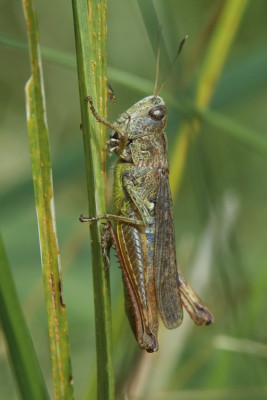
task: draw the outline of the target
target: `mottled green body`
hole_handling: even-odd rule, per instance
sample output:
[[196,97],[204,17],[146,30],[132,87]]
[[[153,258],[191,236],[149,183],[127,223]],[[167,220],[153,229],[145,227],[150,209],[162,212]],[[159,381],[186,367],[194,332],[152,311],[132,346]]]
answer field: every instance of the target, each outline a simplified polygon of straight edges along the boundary
[[[113,125],[104,120],[97,114],[91,98],[86,99],[90,102],[92,112],[98,121],[105,124],[113,129],[110,141],[111,151],[115,151],[120,158],[115,167],[113,196],[114,204],[113,214],[109,214],[90,218],[79,218],[83,222],[105,218],[108,222],[103,230],[108,231],[117,253],[122,270],[125,293],[125,306],[130,324],[140,347],[150,352],[154,352],[158,350],[157,334],[158,330],[158,312],[166,327],[170,329],[180,326],[183,316],[182,303],[196,324],[210,324],[213,320],[213,316],[197,296],[177,268],[171,196],[168,177],[169,171],[167,156],[167,141],[165,133],[167,122],[167,110],[163,100],[158,96],[150,96],[141,100],[122,114]],[[103,234],[103,255],[108,259],[106,248],[107,240]],[[114,229],[110,223],[111,219],[115,221]]]
[[[132,107],[118,119],[114,125],[127,134],[127,143],[122,150],[117,147],[120,158],[115,168],[114,189],[114,214],[133,219],[133,224],[126,223],[120,221],[116,221],[116,234],[125,269],[129,278],[130,288],[126,284],[126,311],[140,347],[152,352],[157,350],[158,309],[165,325],[169,328],[177,327],[182,321],[182,308],[179,290],[179,282],[176,261],[171,199],[168,178],[167,143],[165,132],[167,121],[167,111],[163,101],[160,97],[149,96]],[[144,226],[134,225],[134,220],[142,221]],[[113,139],[116,138],[116,130],[113,134]],[[142,136],[135,139],[138,135]]]

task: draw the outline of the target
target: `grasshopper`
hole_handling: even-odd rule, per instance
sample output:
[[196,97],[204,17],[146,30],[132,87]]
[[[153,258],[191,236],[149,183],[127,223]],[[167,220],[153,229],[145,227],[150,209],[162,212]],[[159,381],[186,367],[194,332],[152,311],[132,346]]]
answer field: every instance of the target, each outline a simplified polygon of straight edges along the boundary
[[157,351],[159,347],[157,337],[159,323],[158,318],[159,313],[165,326],[169,329],[177,328],[183,321],[183,306],[197,325],[208,325],[213,322],[213,315],[196,294],[177,267],[171,193],[169,183],[169,168],[167,156],[167,138],[165,132],[168,119],[167,108],[162,98],[157,95],[154,87],[154,94],[139,101],[122,114],[113,124],[102,118],[97,112],[90,96],[86,98],[90,105],[91,111],[97,121],[111,128],[112,132],[109,143],[111,152],[115,152],[119,157],[114,172],[113,200],[114,199],[113,213],[91,217],[80,216],[80,222],[89,222],[103,219],[106,220],[102,235],[102,244],[103,254],[109,266],[109,248],[114,245],[122,271],[125,296],[125,309],[133,332],[140,348],[150,353]]

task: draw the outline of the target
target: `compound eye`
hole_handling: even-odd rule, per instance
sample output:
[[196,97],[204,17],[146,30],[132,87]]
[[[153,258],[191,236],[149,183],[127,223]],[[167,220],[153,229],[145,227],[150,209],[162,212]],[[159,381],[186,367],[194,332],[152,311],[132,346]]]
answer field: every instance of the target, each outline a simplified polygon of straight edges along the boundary
[[157,106],[149,110],[148,115],[154,120],[159,121],[163,119],[165,117],[166,113],[165,107],[161,106]]

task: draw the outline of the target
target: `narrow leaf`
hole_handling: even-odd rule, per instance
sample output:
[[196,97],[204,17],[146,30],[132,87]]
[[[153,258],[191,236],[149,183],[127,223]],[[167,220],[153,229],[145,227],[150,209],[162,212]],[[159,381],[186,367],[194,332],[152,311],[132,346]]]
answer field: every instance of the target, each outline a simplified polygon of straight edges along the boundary
[[24,0],[23,2],[28,32],[32,75],[26,86],[27,120],[35,198],[39,231],[44,289],[48,322],[48,327],[52,365],[55,396],[58,399],[73,399],[73,382],[69,350],[68,329],[65,304],[63,299],[62,284],[55,220],[52,174],[48,132],[46,117],[42,70],[39,42],[39,35],[36,10],[33,0]]
[[43,378],[39,363],[35,351],[30,334],[27,327],[20,305],[9,264],[2,239],[0,234],[0,319],[5,338],[10,359],[22,399],[34,400],[39,399],[49,399],[49,397]]

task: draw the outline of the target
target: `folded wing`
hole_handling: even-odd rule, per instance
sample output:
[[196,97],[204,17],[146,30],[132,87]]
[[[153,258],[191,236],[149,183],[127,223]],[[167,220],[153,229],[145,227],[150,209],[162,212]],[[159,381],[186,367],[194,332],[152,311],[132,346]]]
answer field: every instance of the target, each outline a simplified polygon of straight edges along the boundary
[[183,312],[179,288],[179,283],[176,259],[175,243],[171,196],[168,178],[164,173],[162,173],[156,203],[155,216],[156,222],[154,262],[155,274],[156,293],[158,306],[159,311],[164,324],[167,328],[171,329],[175,328],[181,324],[183,316]]

